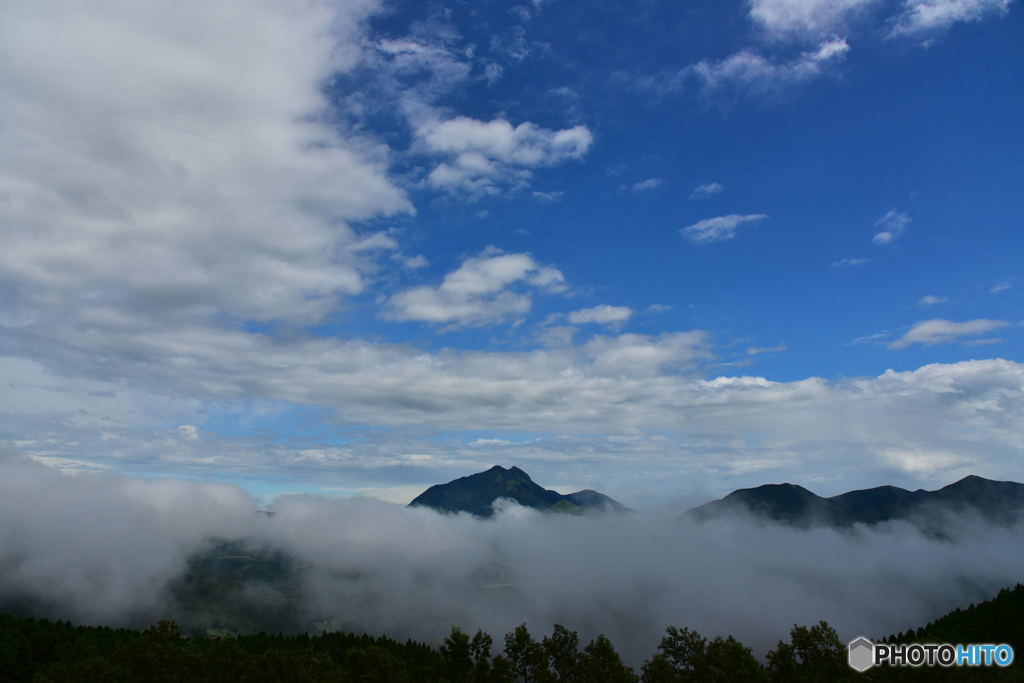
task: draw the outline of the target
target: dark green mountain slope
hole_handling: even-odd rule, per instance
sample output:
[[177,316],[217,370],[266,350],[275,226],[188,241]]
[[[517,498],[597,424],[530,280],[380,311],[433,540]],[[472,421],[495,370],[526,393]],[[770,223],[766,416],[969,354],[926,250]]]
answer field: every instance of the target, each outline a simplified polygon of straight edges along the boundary
[[989,480],[972,475],[935,491],[911,491],[891,486],[852,491],[829,498],[820,497],[802,487],[791,484],[775,484],[737,490],[721,499],[702,505],[687,512],[687,516],[694,519],[705,520],[739,512],[748,512],[764,519],[800,527],[821,526],[847,527],[856,524],[874,524],[894,520],[908,520],[934,532],[942,528],[944,515],[973,513],[994,524],[1012,524],[1024,519],[1024,484]]
[[1006,643],[1011,645],[1017,653],[1024,652],[1024,585],[1018,584],[1012,588],[1004,588],[992,599],[962,609],[958,608],[923,627],[890,636],[884,640],[890,642],[953,643]]
[[625,507],[608,496],[592,490],[586,490],[566,495],[539,486],[522,470],[514,466],[507,469],[496,465],[489,470],[457,479],[447,483],[432,486],[411,502],[409,506],[423,506],[446,512],[468,512],[481,517],[493,516],[493,502],[500,498],[511,499],[524,506],[546,511],[581,514],[587,511],[627,511]]

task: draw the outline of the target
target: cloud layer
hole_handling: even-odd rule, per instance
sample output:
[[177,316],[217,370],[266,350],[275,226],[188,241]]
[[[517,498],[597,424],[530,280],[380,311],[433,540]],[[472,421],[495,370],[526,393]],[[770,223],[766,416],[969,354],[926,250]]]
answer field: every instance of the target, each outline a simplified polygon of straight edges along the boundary
[[548,516],[512,505],[489,522],[362,499],[286,498],[277,502],[272,519],[254,514],[255,503],[234,487],[169,480],[141,480],[109,475],[66,475],[9,457],[0,461],[0,601],[35,596],[40,612],[89,623],[133,624],[168,615],[162,588],[211,537],[241,539],[256,547],[281,548],[301,564],[302,599],[294,606],[306,625],[440,642],[454,623],[469,631],[481,628],[499,637],[524,621],[538,637],[559,622],[579,631],[585,640],[604,632],[634,665],[651,654],[667,625],[689,626],[707,634],[734,634],[762,655],[797,624],[829,620],[845,638],[860,634],[878,636],[924,623],[948,610],[986,597],[1017,580],[1024,553],[1019,530],[992,530],[963,519],[964,533],[953,543],[929,539],[902,525],[845,533],[761,527],[741,518],[702,525],[684,523],[674,516],[633,515],[605,517]]

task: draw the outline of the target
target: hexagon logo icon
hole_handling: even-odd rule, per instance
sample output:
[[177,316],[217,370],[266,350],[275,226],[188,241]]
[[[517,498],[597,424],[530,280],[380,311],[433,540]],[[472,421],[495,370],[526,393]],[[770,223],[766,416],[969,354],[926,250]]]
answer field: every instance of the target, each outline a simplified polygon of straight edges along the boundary
[[874,646],[873,642],[862,636],[851,641],[848,645],[848,662],[850,667],[859,672],[863,672],[870,668],[874,665]]

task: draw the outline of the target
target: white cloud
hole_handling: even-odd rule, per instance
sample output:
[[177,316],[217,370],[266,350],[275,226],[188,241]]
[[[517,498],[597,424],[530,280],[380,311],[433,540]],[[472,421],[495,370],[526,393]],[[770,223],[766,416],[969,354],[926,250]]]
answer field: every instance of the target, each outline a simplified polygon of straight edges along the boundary
[[[35,363],[9,358],[1,369],[10,390],[0,393],[0,433],[34,435],[19,447],[27,454],[129,469],[203,475],[243,466],[251,478],[381,486],[391,481],[381,468],[414,468],[435,477],[489,467],[488,458],[427,438],[441,431],[486,430],[499,439],[505,434],[546,436],[516,448],[507,458],[531,471],[599,472],[623,486],[656,486],[636,482],[637,471],[676,471],[732,486],[787,480],[811,469],[847,488],[897,480],[888,452],[898,448],[918,452],[909,484],[944,483],[971,472],[1007,479],[1019,465],[1019,435],[1024,427],[1024,364],[997,359],[928,366],[912,371],[830,381],[814,378],[779,383],[758,377],[703,377],[714,360],[708,335],[699,331],[658,335],[613,335],[526,351],[421,350],[411,345],[317,338],[274,339],[267,336],[187,327],[153,337],[143,330],[69,336],[59,354],[49,349],[43,354],[96,380],[66,380]],[[267,443],[263,438],[223,438],[205,429],[201,443],[153,430],[173,415],[174,424],[202,425],[208,417],[258,424],[263,406],[321,406],[317,422],[338,427],[358,438],[334,455],[329,469],[287,444]],[[934,462],[926,472],[927,453],[961,453],[961,460],[951,469]],[[630,445],[612,445],[603,435],[643,437]],[[113,356],[133,359],[114,365],[104,361]],[[667,436],[672,445],[654,440],[653,433]]]
[[833,261],[830,265],[831,268],[850,268],[864,265],[871,260],[867,258],[860,258],[852,257],[850,258],[844,258],[839,260]]
[[376,232],[358,241],[350,247],[350,251],[357,252],[372,250],[389,250],[398,248],[398,244],[391,236],[384,232]]
[[[359,73],[367,75],[362,87],[343,96],[346,108],[351,115],[364,117],[368,114],[401,112],[413,126],[434,114],[434,103],[470,79],[473,66],[464,49],[458,43],[458,36],[452,27],[436,22],[414,26],[410,35],[395,39],[386,39],[364,43]],[[496,80],[501,76],[499,71],[488,76]]]
[[768,217],[764,214],[739,215],[733,214],[703,220],[680,230],[680,234],[691,242],[700,245],[733,239],[739,226],[748,223],[760,221]]
[[1007,13],[1012,0],[904,0],[902,12],[895,18],[889,36],[925,37],[941,33],[957,22],[978,22],[990,16]]
[[932,295],[926,295],[919,300],[918,305],[921,306],[932,306],[950,303],[952,300],[948,297]]
[[981,334],[1009,325],[1006,321],[985,319],[978,319],[962,322],[954,322],[943,319],[933,319],[916,323],[910,330],[899,339],[888,345],[890,349],[898,350],[906,348],[913,344],[931,345],[957,342],[960,337]]
[[478,438],[467,445],[474,448],[488,448],[508,446],[513,445],[513,442],[508,440],[493,438]]
[[748,48],[715,62],[703,60],[689,67],[690,72],[700,79],[708,91],[715,91],[727,87],[734,87],[757,94],[775,94],[779,89],[806,81],[821,75],[826,67],[844,56],[850,49],[844,38],[833,38],[820,42],[816,49],[804,52],[789,61],[774,62]]
[[749,347],[745,350],[747,355],[758,355],[768,353],[779,353],[788,350],[788,346],[784,343],[782,343],[772,347]]
[[866,10],[880,0],[748,0],[751,18],[768,32],[776,37],[785,38],[797,36],[817,37],[842,31],[851,17]]
[[565,285],[561,272],[552,267],[539,265],[529,254],[521,253],[506,254],[490,247],[478,256],[466,259],[458,269],[447,274],[438,287],[421,286],[399,292],[389,299],[385,315],[393,319],[469,325],[492,324],[529,312],[532,302],[530,293],[511,289],[513,285],[519,285],[521,289],[539,289],[551,292],[564,291]]
[[531,196],[540,201],[550,203],[559,201],[565,193],[561,191],[544,192],[538,191],[534,191]]
[[720,193],[724,190],[724,186],[717,182],[707,182],[698,185],[694,188],[689,197],[691,200],[696,199],[705,199]]
[[621,191],[629,191],[635,193],[640,193],[656,189],[664,185],[665,181],[660,178],[649,178],[629,185],[621,185],[619,189]]
[[984,346],[1002,343],[1005,341],[1001,338],[984,338],[982,339],[971,340],[962,342],[964,346],[971,347]]
[[907,225],[912,221],[906,213],[893,209],[891,209],[875,223],[874,227],[881,228],[881,231],[875,234],[872,241],[875,245],[882,246],[890,244],[904,233]]
[[605,325],[620,325],[629,320],[633,313],[629,307],[613,306],[603,304],[592,308],[578,310],[568,313],[568,319],[570,323],[575,324],[595,323]]
[[196,13],[178,1],[149,2],[144,12],[130,2],[80,2],[70,6],[44,0],[0,5],[0,80],[4,85],[4,122],[0,138],[6,156],[0,172],[1,278],[17,284],[21,299],[11,304],[45,316],[136,316],[150,323],[221,314],[243,318],[313,321],[336,306],[338,296],[363,291],[362,261],[349,250],[359,239],[345,222],[413,209],[403,192],[387,179],[387,150],[362,137],[349,136],[323,123],[329,111],[320,86],[332,73],[352,69],[359,55],[359,26],[377,3],[306,3],[296,8],[276,2],[229,0],[215,12]]
[[486,122],[461,116],[443,121],[432,121],[418,127],[416,134],[425,150],[432,154],[445,156],[449,159],[435,167],[428,176],[427,182],[436,188],[454,191],[463,191],[473,194],[496,194],[506,185],[525,185],[531,176],[531,169],[554,165],[584,156],[593,142],[593,136],[585,126],[578,126],[557,131],[541,128],[530,122],[525,122],[515,126],[502,118]]
[[1001,282],[995,285],[988,290],[990,294],[995,295],[1010,290],[1013,286],[1013,281],[1009,279]]

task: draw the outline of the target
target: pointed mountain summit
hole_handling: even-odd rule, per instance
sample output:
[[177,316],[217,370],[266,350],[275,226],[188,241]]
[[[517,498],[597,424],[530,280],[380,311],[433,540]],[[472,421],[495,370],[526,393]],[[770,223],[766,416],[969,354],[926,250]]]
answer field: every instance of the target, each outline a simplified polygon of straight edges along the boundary
[[608,511],[623,512],[629,510],[613,499],[596,491],[585,490],[565,495],[544,488],[535,483],[526,472],[514,466],[507,469],[500,466],[495,466],[486,471],[460,478],[447,483],[432,486],[412,501],[409,506],[423,506],[446,512],[468,512],[481,517],[493,516],[493,501],[503,498],[514,500],[520,505],[546,511],[579,514],[589,511]]
[[691,519],[704,520],[736,513],[747,513],[763,519],[798,527],[824,526],[847,527],[856,524],[870,525],[895,520],[909,520],[930,531],[939,531],[949,515],[975,514],[988,522],[1001,525],[1012,524],[1024,519],[1024,484],[1006,481],[994,481],[971,475],[935,491],[910,491],[892,486],[884,486],[848,492],[828,498],[821,497],[802,487],[791,484],[772,484],[737,490],[722,498],[689,510],[685,515]]

